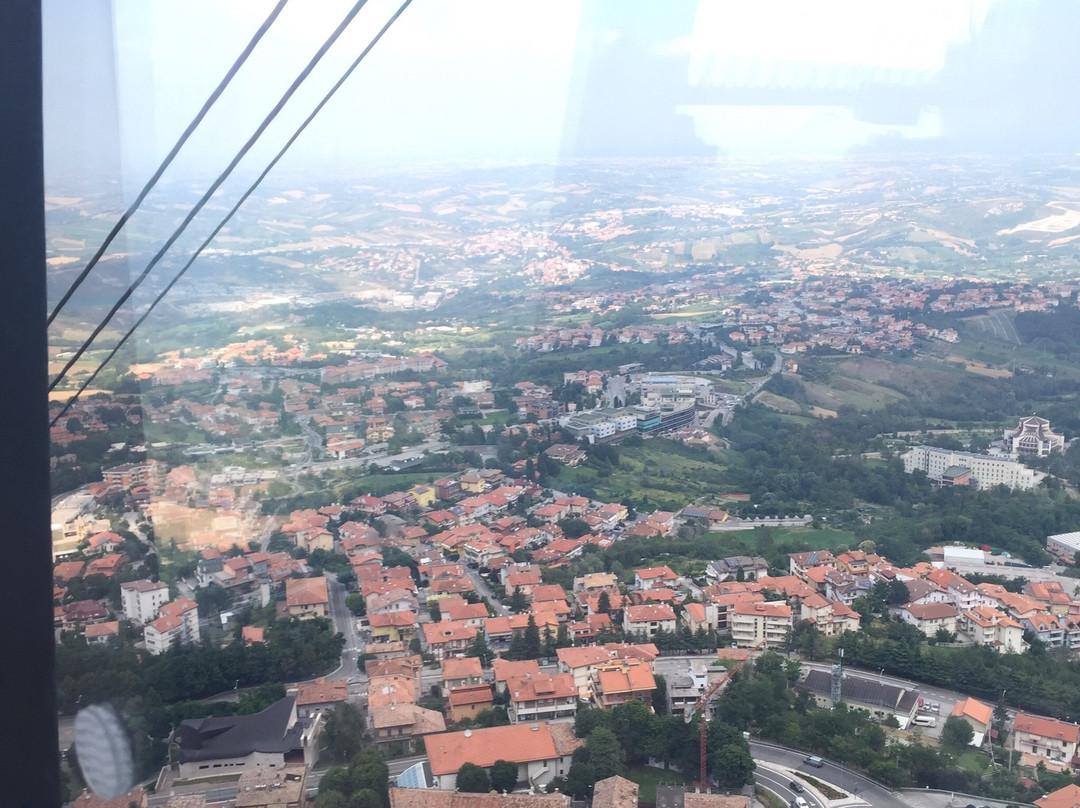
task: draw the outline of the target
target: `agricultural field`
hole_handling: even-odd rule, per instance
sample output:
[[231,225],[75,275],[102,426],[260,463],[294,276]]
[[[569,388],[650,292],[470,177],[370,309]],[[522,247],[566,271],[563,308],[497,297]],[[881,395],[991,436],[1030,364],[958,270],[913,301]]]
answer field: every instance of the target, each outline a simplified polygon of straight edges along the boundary
[[610,502],[629,498],[636,508],[644,510],[677,510],[692,502],[712,495],[730,484],[723,455],[690,450],[672,441],[656,438],[636,447],[620,447],[620,462],[618,467],[610,470],[593,468],[587,465],[563,470],[552,482],[553,487],[568,491],[590,489],[600,498]]

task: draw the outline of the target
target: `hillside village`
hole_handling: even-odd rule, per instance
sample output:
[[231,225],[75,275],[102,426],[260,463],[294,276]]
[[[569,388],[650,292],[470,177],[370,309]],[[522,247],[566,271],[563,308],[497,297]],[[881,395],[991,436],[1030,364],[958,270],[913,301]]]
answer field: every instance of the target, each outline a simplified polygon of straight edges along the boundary
[[[304,764],[289,783],[303,782],[319,763],[343,705],[355,706],[369,747],[390,758],[423,757],[411,776],[421,787],[461,792],[458,776],[465,762],[487,769],[508,761],[518,767],[512,787],[540,791],[563,786],[583,742],[573,723],[582,710],[617,711],[637,703],[658,717],[700,712],[703,693],[726,687],[735,669],[773,652],[797,654],[818,641],[857,636],[874,620],[895,621],[931,645],[973,647],[1004,656],[1080,648],[1080,600],[1059,579],[1029,580],[1020,588],[967,578],[950,568],[958,560],[992,571],[1005,557],[991,547],[931,547],[924,561],[901,567],[876,552],[873,544],[790,553],[784,568],[754,554],[712,558],[690,573],[678,564],[650,563],[609,572],[598,555],[626,541],[671,542],[713,532],[809,526],[814,514],[755,513],[746,493],[689,499],[668,511],[559,490],[561,470],[618,461],[618,450],[662,435],[706,456],[720,445],[710,425],[728,420],[772,374],[797,368],[797,353],[823,347],[853,353],[858,345],[800,342],[800,330],[751,326],[755,313],[741,309],[721,340],[699,326],[542,332],[516,345],[523,354],[608,344],[699,341],[716,351],[699,364],[710,372],[648,373],[640,363],[562,373],[562,385],[453,378],[452,367],[431,352],[404,358],[363,352],[334,364],[286,334],[283,349],[255,339],[203,357],[174,356],[142,375],[151,392],[136,405],[119,396],[82,401],[54,431],[58,465],[78,463],[78,444],[129,427],[198,430],[208,442],[184,447],[113,444],[106,455],[124,459],[55,504],[53,528],[55,625],[58,639],[166,658],[190,648],[272,648],[292,621],[313,622],[339,638],[295,670],[326,675],[289,685],[284,696],[251,715],[182,720],[166,738],[174,763],[162,769],[160,785],[192,791],[223,773],[262,782],[266,768]],[[822,709],[842,702],[899,731],[937,739],[943,711],[970,724],[975,747],[1005,736],[1020,765],[1067,770],[1076,754],[1077,725],[1020,711],[993,722],[994,705],[969,697],[943,706],[915,686],[804,664],[794,682],[797,691]],[[979,454],[908,443],[902,469],[940,487],[1035,489],[1048,477],[1026,461],[1065,451],[1065,439],[1045,419],[1030,415]],[[351,495],[335,500],[315,475],[352,475]],[[1080,543],[1068,534],[1050,537],[1046,548],[1070,564]],[[749,395],[732,393],[721,374],[758,374]],[[281,740],[268,752],[251,744],[268,733]],[[251,465],[225,465],[228,453],[242,453]],[[364,473],[382,477],[380,489],[366,487]]]
[[[868,602],[935,642],[983,645],[998,654],[1027,654],[1030,637],[1048,648],[1080,649],[1080,603],[1060,583],[1031,581],[1018,593],[992,583],[974,584],[946,567],[955,548],[930,549],[931,561],[900,568],[869,548],[793,553],[784,571],[753,555],[713,559],[702,577],[681,576],[665,565],[632,569],[622,576],[601,570],[574,578],[571,589],[549,581],[553,572],[628,537],[670,537],[680,524],[699,519],[717,528],[732,517],[713,506],[635,515],[624,505],[545,491],[537,482],[481,467],[383,496],[364,494],[345,502],[287,513],[262,546],[242,548],[225,529],[192,536],[181,547],[193,561],[190,576],[166,583],[152,575],[145,543],[110,530],[93,533],[55,569],[56,632],[96,644],[130,643],[152,655],[203,640],[208,621],[198,604],[210,591],[226,595],[204,599],[246,646],[266,642],[266,625],[235,623],[245,615],[279,620],[328,618],[351,643],[342,653],[356,674],[295,685],[283,705],[266,708],[295,730],[294,745],[280,751],[282,765],[298,754],[309,765],[317,764],[320,735],[334,710],[345,702],[361,707],[371,744],[390,755],[423,754],[425,785],[453,790],[461,764],[509,760],[519,766],[517,785],[539,789],[568,774],[573,751],[581,746],[571,722],[583,705],[607,711],[635,700],[668,716],[694,709],[706,687],[726,676],[727,667],[769,650],[789,651],[795,632],[811,630],[826,638],[861,631]],[[122,497],[148,513],[206,496],[224,512],[237,503],[233,484],[201,491],[190,468],[165,469],[150,461],[109,469],[91,497]],[[1011,724],[1012,747],[1025,765],[1068,766],[1076,754],[1077,725],[1018,713]],[[901,728],[927,727],[930,708],[915,688],[859,692],[860,675],[846,674],[843,700]],[[227,770],[245,772],[268,761],[238,741],[189,749],[183,725],[173,739],[178,748],[180,780],[193,781]],[[989,707],[971,698],[956,713],[972,723],[979,743],[989,742]],[[801,686],[822,704],[833,703],[830,675],[804,668]],[[474,724],[489,721],[497,708],[505,711],[505,725]],[[334,557],[343,559],[336,574],[324,570]],[[530,752],[542,736],[547,751]]]

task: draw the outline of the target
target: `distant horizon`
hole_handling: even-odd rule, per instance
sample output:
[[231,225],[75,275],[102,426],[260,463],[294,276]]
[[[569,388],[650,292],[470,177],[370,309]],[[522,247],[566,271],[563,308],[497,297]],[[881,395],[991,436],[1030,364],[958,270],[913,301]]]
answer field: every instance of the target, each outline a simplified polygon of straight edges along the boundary
[[[793,0],[773,0],[747,5],[688,0],[658,6],[624,0],[515,2],[427,0],[408,9],[283,160],[281,170],[344,172],[451,164],[560,163],[586,158],[841,159],[867,154],[1073,154],[1080,149],[1080,90],[1070,78],[1080,72],[1080,6],[1060,0],[879,0],[829,0],[809,10]],[[128,0],[89,4],[75,0],[45,0],[46,169],[51,188],[58,177],[120,177],[129,184],[149,175],[271,8],[271,3],[198,0],[144,4]],[[340,0],[315,6],[290,3],[166,176],[219,171],[352,3]],[[250,172],[263,165],[398,3],[372,0],[240,167]]]

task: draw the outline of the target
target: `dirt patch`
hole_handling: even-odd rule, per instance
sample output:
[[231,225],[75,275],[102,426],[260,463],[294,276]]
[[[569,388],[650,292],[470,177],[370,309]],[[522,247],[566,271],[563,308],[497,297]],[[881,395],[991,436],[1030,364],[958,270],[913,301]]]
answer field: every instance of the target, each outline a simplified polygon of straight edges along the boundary
[[1008,369],[992,367],[984,363],[971,361],[956,355],[947,355],[946,361],[961,363],[965,370],[972,373],[993,378],[1009,378],[1013,376],[1013,371]]
[[821,407],[816,405],[811,407],[810,412],[814,417],[825,418],[834,418],[838,417],[837,411]]

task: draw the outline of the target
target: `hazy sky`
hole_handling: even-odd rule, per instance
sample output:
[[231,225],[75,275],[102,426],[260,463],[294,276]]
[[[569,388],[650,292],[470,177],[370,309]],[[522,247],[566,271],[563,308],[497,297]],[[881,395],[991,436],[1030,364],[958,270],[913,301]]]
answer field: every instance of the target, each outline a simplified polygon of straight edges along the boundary
[[[1070,0],[699,0],[416,0],[295,148],[281,170],[468,160],[554,160],[583,156],[744,156],[843,155],[864,150],[1075,152],[1080,146],[1080,3]],[[270,10],[271,0],[45,0],[46,160],[51,186],[90,173],[121,174],[132,183],[152,170]],[[352,3],[339,0],[292,0],[178,162],[177,174],[217,172],[239,147]],[[371,0],[244,166],[259,169],[398,4]]]

